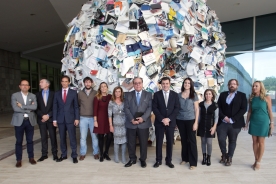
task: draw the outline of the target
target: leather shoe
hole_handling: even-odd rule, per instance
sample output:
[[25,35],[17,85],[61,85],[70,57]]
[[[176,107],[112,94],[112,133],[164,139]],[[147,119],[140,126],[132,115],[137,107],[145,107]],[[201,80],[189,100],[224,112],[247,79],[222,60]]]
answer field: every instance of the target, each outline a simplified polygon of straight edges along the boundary
[[74,164],[78,163],[78,159],[77,158],[73,158],[73,163],[76,163]]
[[62,157],[62,156],[56,160],[56,162],[60,162],[66,159],[67,159],[67,155],[66,157]]
[[130,160],[126,165],[125,163],[125,167],[130,167],[134,164],[136,164],[136,161],[134,161]]
[[48,158],[48,156],[42,156],[36,161],[39,162],[43,161]]
[[59,160],[58,159],[58,158],[55,154],[53,157],[54,162],[55,161]]
[[35,162],[34,158],[30,158],[29,160],[29,164],[30,162],[33,166],[34,165],[36,164],[36,160]]
[[163,162],[158,162],[158,160],[154,165],[153,167],[156,168],[160,167],[158,166],[163,164],[161,163]]
[[97,155],[94,155],[94,159],[97,160],[99,159],[99,154],[95,154]]
[[22,162],[21,161],[17,161],[16,166],[18,168],[20,168],[22,166]]
[[141,167],[144,168],[147,166],[146,162],[144,161],[140,161],[141,163]]
[[111,160],[108,154],[106,153],[103,154],[104,159],[108,160],[109,162]]
[[166,165],[171,168],[174,168],[174,166],[171,162],[167,162]]
[[84,160],[85,156],[86,155],[81,155],[79,159],[80,161]]

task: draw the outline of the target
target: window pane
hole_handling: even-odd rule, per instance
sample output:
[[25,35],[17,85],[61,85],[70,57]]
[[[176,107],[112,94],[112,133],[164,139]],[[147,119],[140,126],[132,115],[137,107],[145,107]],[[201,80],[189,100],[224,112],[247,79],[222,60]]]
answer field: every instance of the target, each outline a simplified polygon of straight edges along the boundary
[[238,90],[245,93],[248,98],[251,92],[252,80],[252,53],[245,53],[247,54],[242,54],[234,56],[230,56],[226,55],[226,62],[224,83],[220,90],[220,92],[224,91],[228,91],[228,87],[227,85],[229,80],[232,79],[237,79],[239,83],[239,85]]
[[32,80],[31,85],[32,93],[37,93],[39,91],[39,87],[38,76],[37,74],[32,74]]
[[21,80],[26,80],[30,82],[30,78],[29,73],[25,72],[21,72]]
[[274,23],[276,19],[276,13],[273,14],[265,15],[256,17],[256,50],[262,50],[260,49],[271,48],[267,50],[269,50],[276,49],[275,47],[273,48],[271,47],[276,46],[276,24]]
[[33,61],[30,61],[30,69],[32,73],[38,73],[37,63]]
[[272,100],[272,108],[273,112],[276,112],[276,102],[275,98],[276,86],[276,64],[275,66],[276,58],[276,52],[268,52],[266,53],[256,53],[255,56],[255,64],[254,75],[256,80],[261,80],[264,84],[268,94],[269,94]]
[[29,63],[27,59],[25,59],[21,58],[20,61],[20,65],[21,71],[29,71]]
[[226,35],[226,43],[227,47],[226,51],[228,52],[239,51],[249,51],[253,50],[253,18],[249,18],[247,19],[236,20],[234,21],[221,23],[222,29],[222,30]]
[[48,72],[47,70],[48,74],[53,75],[54,72],[53,69],[54,71],[53,67],[48,66],[47,68]]
[[45,64],[41,64],[41,74],[47,74],[47,66]]
[[54,77],[53,76],[49,76],[49,79],[47,80],[49,80],[51,84],[50,85],[50,90],[54,91],[55,84],[54,81]]

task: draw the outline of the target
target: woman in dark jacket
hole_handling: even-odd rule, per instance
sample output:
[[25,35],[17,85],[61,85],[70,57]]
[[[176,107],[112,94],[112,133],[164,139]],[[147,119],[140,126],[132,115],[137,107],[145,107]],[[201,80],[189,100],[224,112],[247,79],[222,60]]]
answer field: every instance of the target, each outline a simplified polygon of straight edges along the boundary
[[[206,89],[204,93],[204,101],[200,102],[199,105],[199,124],[198,128],[197,135],[201,137],[201,144],[203,156],[202,165],[206,165],[209,166],[211,165],[211,161],[212,143],[213,137],[214,139],[218,120],[218,107],[217,103],[214,102],[215,98],[215,92],[211,89]],[[206,155],[206,147],[207,149],[207,158]]]

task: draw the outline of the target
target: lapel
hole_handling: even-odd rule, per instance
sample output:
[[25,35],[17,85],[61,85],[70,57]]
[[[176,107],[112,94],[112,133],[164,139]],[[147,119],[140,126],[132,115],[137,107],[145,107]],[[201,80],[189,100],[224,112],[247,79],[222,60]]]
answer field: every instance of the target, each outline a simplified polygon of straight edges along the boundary
[[[68,90],[66,98],[65,105],[67,103],[71,94],[71,91],[68,87]],[[63,99],[62,98],[62,100],[63,100]]]
[[23,105],[25,105],[23,97],[21,92],[22,91],[18,92],[18,102],[22,104]]
[[235,95],[235,96],[232,101],[233,105],[232,112],[234,108],[235,109],[238,97],[239,93],[238,95],[238,91]]
[[166,108],[165,99],[163,92],[163,90],[160,90],[159,93],[161,100],[165,108]]
[[[44,90],[41,91],[39,97],[40,95],[40,99],[39,99],[41,103],[42,103],[45,108],[46,108],[44,101],[43,94],[42,95],[43,91]],[[48,105],[48,101],[47,99],[47,103]]]
[[[168,102],[167,107],[169,107],[169,106],[172,102],[172,100],[173,96],[171,95],[173,95],[171,90],[170,90],[168,98]],[[165,105],[165,101],[164,99],[164,103]]]
[[143,102],[146,97],[146,91],[142,90],[142,96],[141,94],[139,105],[143,103]]
[[28,93],[26,103],[25,105],[29,105],[30,103],[31,102],[32,104],[32,101],[29,100],[31,100],[29,91]]
[[[137,106],[136,93],[135,89],[132,93],[132,98],[136,106]],[[140,99],[141,101],[141,98]]]

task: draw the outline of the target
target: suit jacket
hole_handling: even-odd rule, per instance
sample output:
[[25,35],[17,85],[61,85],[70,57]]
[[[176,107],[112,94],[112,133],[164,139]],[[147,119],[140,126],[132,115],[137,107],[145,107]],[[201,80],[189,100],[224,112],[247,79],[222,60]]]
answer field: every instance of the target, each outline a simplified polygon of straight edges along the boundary
[[168,104],[166,108],[165,101],[163,93],[163,90],[157,91],[159,92],[154,93],[154,99],[153,97],[152,108],[153,112],[155,115],[155,121],[154,125],[157,126],[165,126],[162,122],[162,121],[164,118],[168,118],[171,120],[169,124],[169,127],[173,127],[173,129],[176,125],[176,116],[178,115],[180,106],[179,98],[177,93],[171,90],[170,89],[168,100]]
[[66,98],[66,102],[64,103],[62,96],[62,90],[55,92],[53,106],[53,121],[57,120],[57,123],[65,123],[63,122],[70,123],[74,123],[75,120],[79,120],[80,118],[78,100],[77,91],[70,89],[68,89],[68,92]]
[[[36,116],[34,111],[37,109],[37,102],[35,94],[29,93],[28,92],[26,104],[24,102],[21,91],[13,94],[12,95],[11,100],[11,104],[14,111],[11,122],[11,125],[16,126],[21,126],[23,122],[24,116],[24,114],[28,114],[31,125],[34,126],[37,124]],[[20,102],[18,103],[22,104],[22,108],[21,108],[17,106],[17,102]]]
[[[245,93],[244,93],[237,91],[237,92],[233,100],[232,101],[233,104],[231,112],[231,116],[227,118],[231,118],[233,122],[233,124],[232,124],[234,128],[241,128],[245,126],[244,114],[246,113],[247,109],[247,99]],[[219,98],[217,103],[219,108],[219,115],[218,126],[222,123],[224,123],[223,120],[224,119],[226,115],[224,114],[225,112],[225,107],[229,106],[228,105],[226,102],[226,99],[228,95],[228,91],[225,91],[220,94]]]
[[[133,91],[125,93],[124,105],[124,109],[126,116],[126,121],[125,126],[126,124],[126,128],[133,129],[139,128],[140,129],[144,129],[148,128],[152,126],[150,116],[151,116],[152,106],[152,94],[148,92],[143,90],[140,98],[140,102],[138,106],[137,104],[135,91]],[[136,112],[141,112],[145,113],[141,116],[143,118],[144,122],[139,124],[140,125],[135,125],[131,122],[134,117]]]
[[47,103],[46,107],[43,98],[42,91],[41,91],[37,93],[36,92],[37,104],[37,111],[36,109],[37,116],[37,120],[38,124],[43,123],[42,121],[41,123],[42,117],[42,116],[48,114],[49,116],[49,120],[48,118],[47,122],[53,122],[53,106],[54,94],[56,94],[52,91],[49,91],[47,102]]

